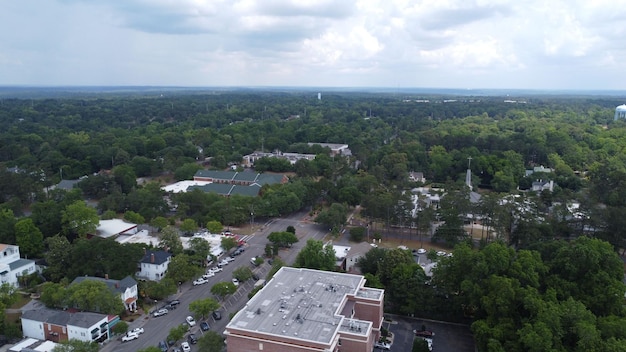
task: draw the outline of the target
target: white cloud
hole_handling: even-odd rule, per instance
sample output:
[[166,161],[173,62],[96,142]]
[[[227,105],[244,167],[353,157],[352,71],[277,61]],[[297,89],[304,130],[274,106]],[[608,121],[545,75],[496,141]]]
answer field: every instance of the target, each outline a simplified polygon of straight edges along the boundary
[[626,0],[555,0],[547,2],[542,0],[511,1],[506,0],[134,0],[95,3],[87,0],[63,0],[49,1],[21,0],[4,3],[0,18],[0,76],[3,84],[188,85],[243,85],[402,86],[514,88],[626,89],[621,73],[625,71],[626,37]]

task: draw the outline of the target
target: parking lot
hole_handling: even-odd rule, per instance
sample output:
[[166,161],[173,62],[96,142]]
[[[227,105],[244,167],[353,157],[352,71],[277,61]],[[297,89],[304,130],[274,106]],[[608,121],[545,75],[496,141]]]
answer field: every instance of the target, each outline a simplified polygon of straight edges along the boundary
[[383,325],[387,328],[394,334],[394,341],[390,351],[411,351],[414,337],[413,330],[421,330],[422,326],[435,333],[433,340],[433,351],[442,352],[475,352],[475,346],[469,326],[460,324],[431,321],[401,316],[385,314],[386,320]]

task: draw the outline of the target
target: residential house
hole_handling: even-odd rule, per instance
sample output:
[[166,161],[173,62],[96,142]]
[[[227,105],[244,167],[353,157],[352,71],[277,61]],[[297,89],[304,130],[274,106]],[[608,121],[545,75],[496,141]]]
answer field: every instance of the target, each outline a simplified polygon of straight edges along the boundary
[[8,283],[14,286],[19,286],[19,277],[32,274],[36,271],[35,261],[21,258],[20,255],[19,247],[15,245],[4,244],[0,244],[0,283]]
[[361,242],[353,246],[351,246],[345,257],[345,264],[344,270],[349,273],[353,273],[357,272],[360,273],[360,269],[356,266],[360,258],[364,257],[366,253],[373,248],[369,243],[365,242]]
[[139,264],[139,272],[136,273],[136,277],[153,281],[160,281],[165,276],[171,259],[171,255],[168,251],[158,250],[154,251],[150,250],[146,250],[144,255]]
[[273,277],[231,320],[224,331],[229,352],[252,351],[293,352],[328,352],[332,351],[371,352],[376,341],[380,338],[383,319],[384,290],[365,287],[365,277],[357,275],[300,268],[283,267]]
[[423,172],[413,172],[413,171],[409,173],[409,181],[412,182],[416,182],[425,183],[426,181]]
[[133,311],[137,310],[137,304],[138,294],[137,283],[130,275],[121,280],[108,279],[108,276],[104,278],[89,276],[79,276],[72,281],[71,285],[79,283],[88,280],[93,280],[105,283],[110,290],[115,294],[118,294],[123,303],[126,310]]
[[68,310],[57,310],[45,308],[23,311],[21,319],[23,336],[31,338],[56,342],[61,342],[73,339],[89,342],[104,342],[110,338],[110,334],[109,327],[111,322],[119,318],[116,316],[108,316],[104,314],[89,312],[76,312]]
[[329,148],[331,150],[330,155],[333,156],[339,155],[346,156],[351,156],[352,154],[351,150],[349,149],[349,145],[345,144],[324,143],[320,143],[312,142],[313,143],[308,143],[309,146],[318,145],[319,145],[325,148]]

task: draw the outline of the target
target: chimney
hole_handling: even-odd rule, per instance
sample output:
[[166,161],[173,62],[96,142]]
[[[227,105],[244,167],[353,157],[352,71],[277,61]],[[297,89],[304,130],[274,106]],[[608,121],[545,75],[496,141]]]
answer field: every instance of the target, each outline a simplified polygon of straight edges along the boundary
[[116,282],[115,285],[116,288],[119,288],[120,287],[120,283],[118,282]]
[[108,280],[109,279],[109,275],[107,274],[105,274],[105,279]]
[[152,264],[153,263],[155,262],[155,258],[154,253],[151,253],[151,260],[150,258]]

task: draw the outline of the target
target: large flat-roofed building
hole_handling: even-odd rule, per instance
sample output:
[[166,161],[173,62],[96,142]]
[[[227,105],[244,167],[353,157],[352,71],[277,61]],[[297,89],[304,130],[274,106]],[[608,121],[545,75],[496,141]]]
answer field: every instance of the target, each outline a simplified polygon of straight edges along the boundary
[[358,275],[287,267],[283,267],[274,276],[233,318],[227,326],[225,331],[228,352],[252,351],[292,352],[296,351],[361,352],[371,352],[380,334],[383,317],[384,290],[365,287],[365,277]]

